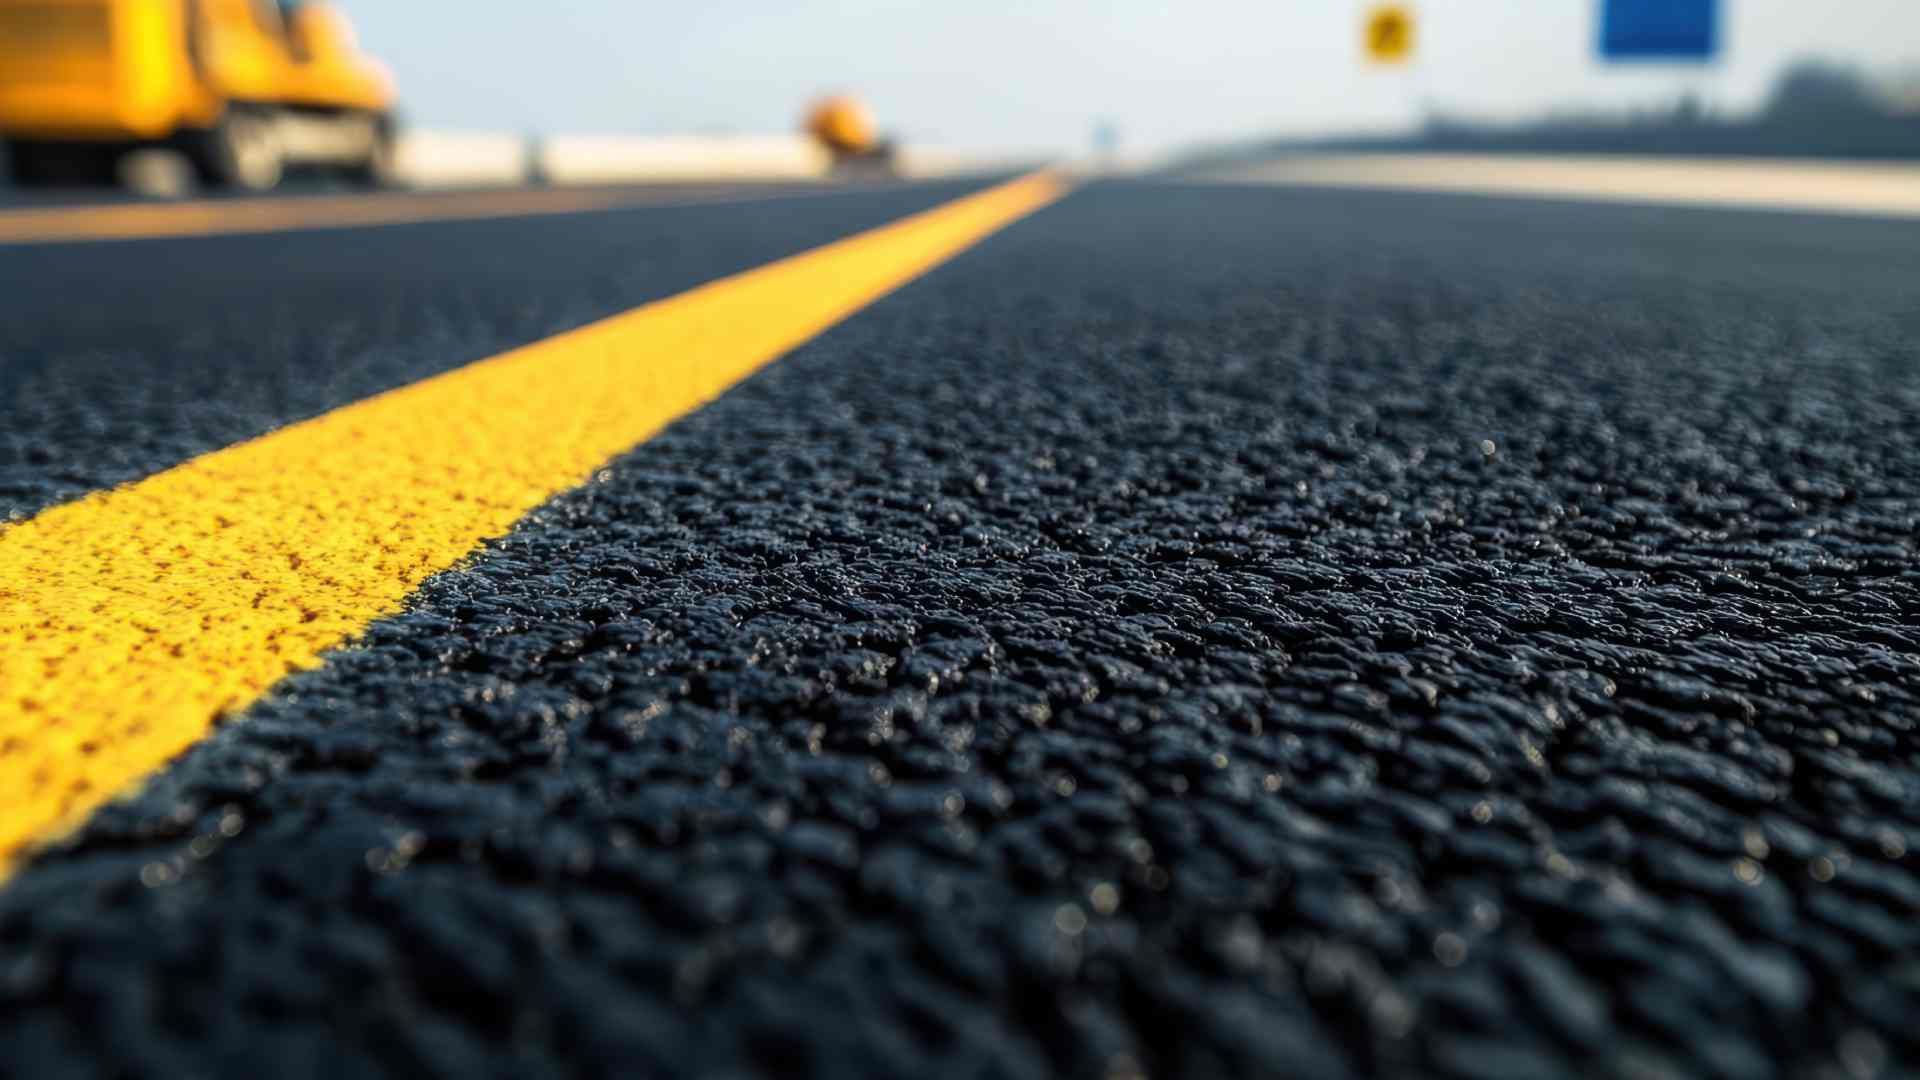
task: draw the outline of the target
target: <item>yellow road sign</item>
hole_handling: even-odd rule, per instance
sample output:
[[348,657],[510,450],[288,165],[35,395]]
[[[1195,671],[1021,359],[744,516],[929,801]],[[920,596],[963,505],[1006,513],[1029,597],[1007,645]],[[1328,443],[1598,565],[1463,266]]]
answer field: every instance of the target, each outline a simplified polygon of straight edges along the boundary
[[1416,24],[1412,9],[1402,4],[1385,4],[1373,8],[1368,15],[1365,30],[1365,47],[1368,58],[1376,64],[1400,64],[1410,59],[1414,51]]

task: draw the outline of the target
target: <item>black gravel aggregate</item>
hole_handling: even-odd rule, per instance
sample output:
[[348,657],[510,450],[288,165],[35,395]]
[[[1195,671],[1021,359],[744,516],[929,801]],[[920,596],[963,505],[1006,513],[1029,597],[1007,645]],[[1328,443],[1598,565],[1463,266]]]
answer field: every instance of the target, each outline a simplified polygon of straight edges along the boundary
[[[854,318],[546,507],[320,670],[294,679],[0,892],[0,1074],[257,1075],[1868,1077],[1920,1068],[1920,574],[1914,560],[1920,505],[1920,224],[1423,196],[1108,183],[1087,188]],[[443,317],[448,332],[514,314],[475,303]]]

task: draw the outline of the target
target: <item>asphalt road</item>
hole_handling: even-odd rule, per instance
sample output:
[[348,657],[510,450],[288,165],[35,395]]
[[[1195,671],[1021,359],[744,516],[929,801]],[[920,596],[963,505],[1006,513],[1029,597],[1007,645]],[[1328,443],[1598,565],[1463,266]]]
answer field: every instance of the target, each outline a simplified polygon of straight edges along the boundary
[[[1089,185],[855,316],[550,504],[317,671],[297,676],[0,890],[0,1075],[671,1075],[1744,1077],[1909,1075],[1920,1066],[1920,424],[1920,222],[1386,193],[1112,182]],[[0,250],[0,513],[21,516],[287,423],[943,200],[964,186],[574,217]]]
[[683,187],[665,193],[669,203],[604,213],[424,223],[393,227],[0,248],[0,521],[24,516],[88,491],[124,482],[274,428],[939,204],[982,185],[974,181],[765,197]]

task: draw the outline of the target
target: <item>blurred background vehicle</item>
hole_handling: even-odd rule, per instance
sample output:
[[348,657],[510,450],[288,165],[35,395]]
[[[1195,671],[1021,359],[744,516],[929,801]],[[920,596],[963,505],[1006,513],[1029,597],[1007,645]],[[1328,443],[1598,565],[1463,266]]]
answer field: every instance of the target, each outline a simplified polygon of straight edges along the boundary
[[803,128],[833,155],[835,171],[843,175],[892,175],[898,171],[898,150],[895,142],[881,136],[870,109],[860,99],[840,93],[822,98],[809,109]]
[[290,166],[321,166],[371,186],[387,181],[394,163],[393,87],[385,68],[360,51],[350,22],[330,3],[285,0],[0,0],[0,128],[11,178],[21,186],[111,182],[145,151],[160,149],[181,152],[202,185],[256,191],[276,187]]

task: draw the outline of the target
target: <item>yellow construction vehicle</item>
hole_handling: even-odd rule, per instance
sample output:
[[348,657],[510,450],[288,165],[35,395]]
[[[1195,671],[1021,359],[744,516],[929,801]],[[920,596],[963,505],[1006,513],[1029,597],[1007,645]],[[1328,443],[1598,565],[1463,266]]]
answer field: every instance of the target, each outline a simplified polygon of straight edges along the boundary
[[837,174],[851,177],[894,174],[898,167],[898,153],[894,142],[881,136],[869,110],[859,99],[845,95],[834,95],[817,100],[809,109],[803,122],[803,129],[832,154]]
[[326,166],[373,185],[387,180],[393,164],[393,89],[385,69],[358,49],[351,26],[337,7],[314,0],[0,0],[0,135],[14,182],[29,185],[110,179],[120,158],[135,149],[164,148],[183,151],[204,184],[250,190],[272,189],[289,166]]

